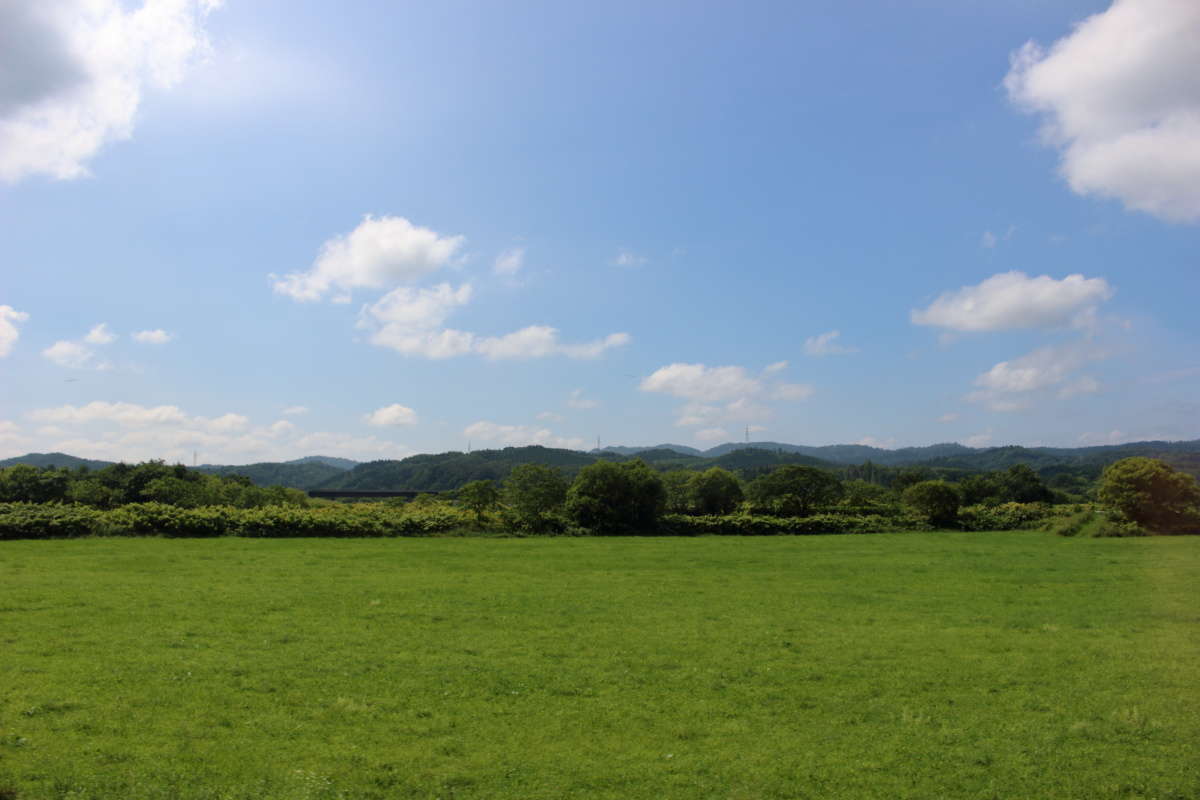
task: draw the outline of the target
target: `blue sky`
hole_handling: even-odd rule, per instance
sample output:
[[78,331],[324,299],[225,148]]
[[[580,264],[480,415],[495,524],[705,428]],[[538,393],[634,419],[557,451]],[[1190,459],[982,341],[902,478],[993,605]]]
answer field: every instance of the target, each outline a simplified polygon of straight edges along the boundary
[[53,449],[95,458],[239,463],[320,453],[362,459],[528,443],[574,447],[671,441],[701,447],[745,438],[812,444],[1084,444],[1200,437],[1200,324],[1195,317],[1200,231],[1200,6],[1181,0],[846,3],[348,3],[186,0],[28,2],[0,9],[0,16],[0,353],[0,457]]

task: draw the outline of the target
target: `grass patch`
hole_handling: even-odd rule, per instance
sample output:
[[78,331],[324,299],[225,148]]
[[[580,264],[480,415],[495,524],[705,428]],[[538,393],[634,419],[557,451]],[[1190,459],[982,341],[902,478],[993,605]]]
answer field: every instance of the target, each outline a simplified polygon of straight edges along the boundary
[[0,797],[11,798],[911,798],[1200,798],[1200,640],[1195,591],[1200,575],[1200,538],[1086,539],[1016,532],[769,538],[282,540],[97,539],[4,543],[0,548]]

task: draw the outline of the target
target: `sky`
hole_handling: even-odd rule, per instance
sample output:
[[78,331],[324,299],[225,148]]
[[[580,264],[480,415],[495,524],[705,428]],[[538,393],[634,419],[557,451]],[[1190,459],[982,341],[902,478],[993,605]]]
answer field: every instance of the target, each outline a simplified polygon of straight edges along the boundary
[[13,0],[0,4],[0,457],[55,450],[93,459],[239,464],[319,454],[365,460],[523,444],[576,448],[673,442],[702,448],[745,439],[803,444],[1074,446],[1200,437],[1200,7],[1192,0],[810,0],[803,2],[318,2],[306,0]]

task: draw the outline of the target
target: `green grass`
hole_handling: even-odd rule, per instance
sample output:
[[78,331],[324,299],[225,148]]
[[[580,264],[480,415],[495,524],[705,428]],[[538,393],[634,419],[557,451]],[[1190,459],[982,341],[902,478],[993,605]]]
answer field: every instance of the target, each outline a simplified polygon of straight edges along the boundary
[[1024,532],[686,539],[86,540],[0,543],[0,798],[856,798],[1199,798],[1200,789],[1200,537],[1081,540]]

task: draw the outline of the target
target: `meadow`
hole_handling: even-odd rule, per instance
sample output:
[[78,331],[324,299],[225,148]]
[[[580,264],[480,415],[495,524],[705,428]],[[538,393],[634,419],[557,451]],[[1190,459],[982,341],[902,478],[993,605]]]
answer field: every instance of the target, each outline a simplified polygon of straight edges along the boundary
[[457,539],[201,539],[111,538],[0,542],[0,798],[212,798],[1155,798],[1200,798],[1200,537],[1093,539],[1014,531],[783,537]]

